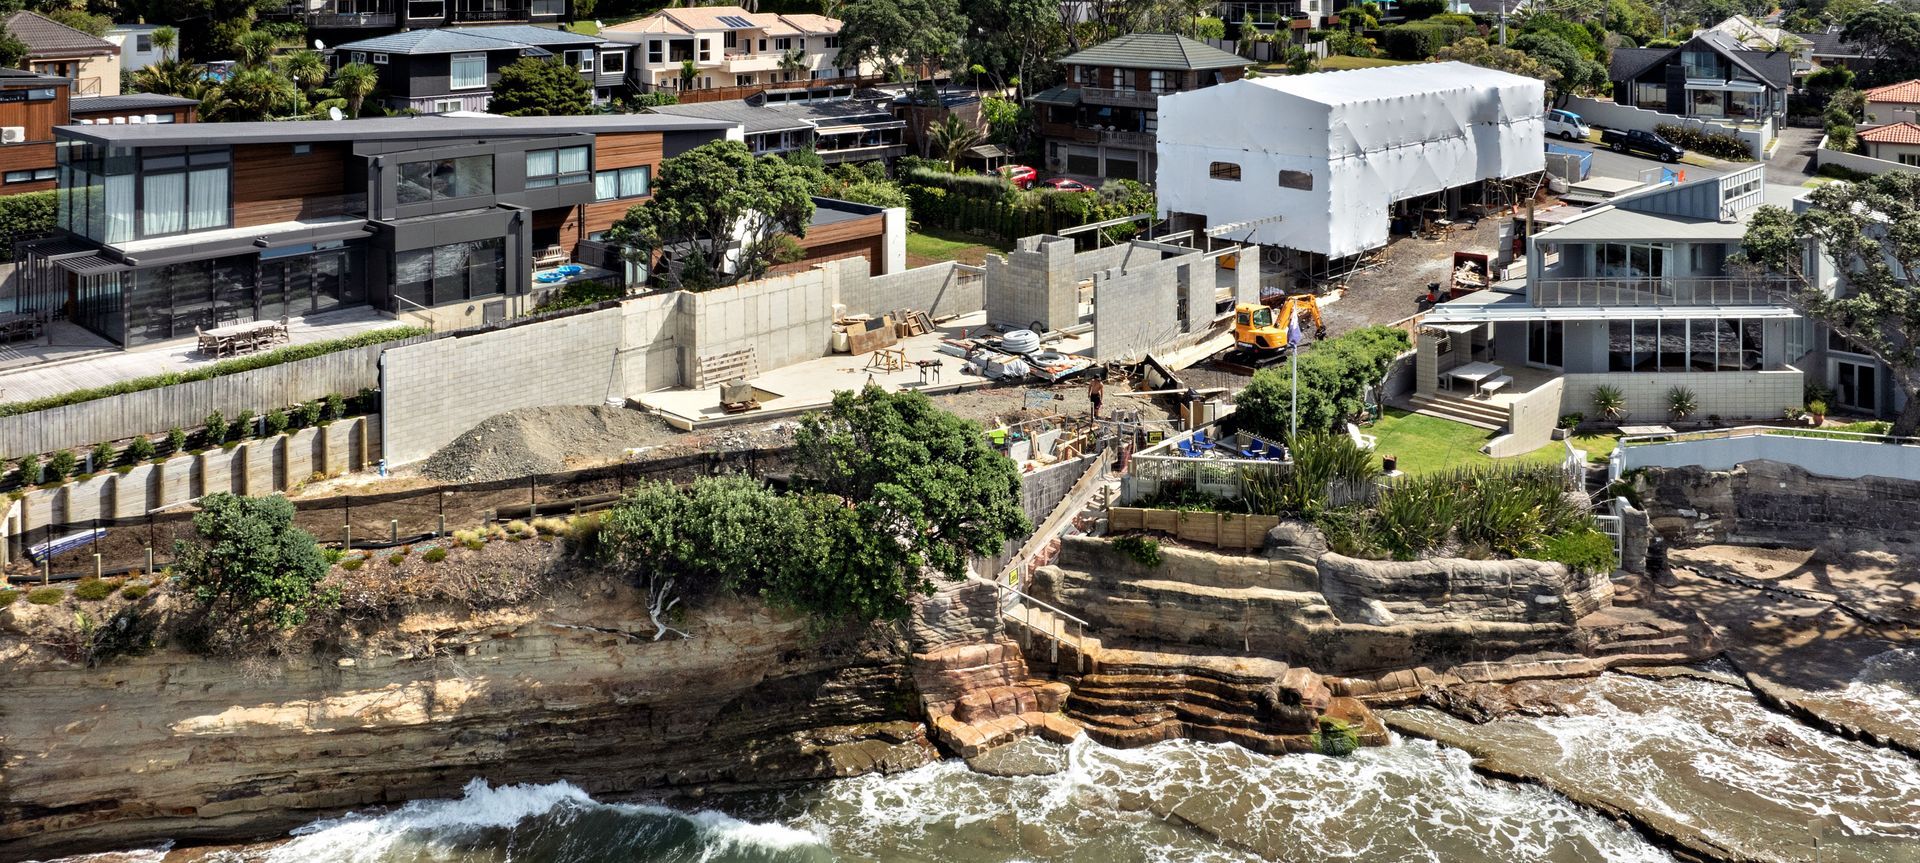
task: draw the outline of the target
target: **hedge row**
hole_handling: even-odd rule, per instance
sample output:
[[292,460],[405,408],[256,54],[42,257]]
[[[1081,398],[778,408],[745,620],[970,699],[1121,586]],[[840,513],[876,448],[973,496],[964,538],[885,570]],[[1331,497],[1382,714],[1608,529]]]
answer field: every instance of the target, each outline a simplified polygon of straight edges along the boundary
[[997,199],[1009,197],[1016,191],[1009,181],[997,176],[956,174],[924,167],[913,166],[900,171],[899,182],[909,185],[933,187],[953,193],[978,198]]
[[17,415],[126,394],[235,374],[341,351],[429,334],[430,330],[422,327],[399,326],[364,332],[345,338],[290,346],[262,353],[220,361],[206,367],[127,380],[105,386],[77,390],[32,400],[0,404],[0,417]]
[[1673,124],[1657,124],[1654,131],[1670,142],[1692,151],[1716,158],[1739,161],[1752,161],[1752,155],[1747,143],[1735,134],[1723,132],[1713,132],[1695,127]]
[[0,261],[12,260],[14,241],[48,232],[53,229],[57,216],[56,192],[52,190],[8,195],[0,198]]
[[1433,21],[1420,21],[1385,28],[1381,33],[1380,44],[1390,58],[1404,60],[1422,60],[1434,56],[1439,50],[1452,44],[1468,34],[1465,28],[1456,24]]

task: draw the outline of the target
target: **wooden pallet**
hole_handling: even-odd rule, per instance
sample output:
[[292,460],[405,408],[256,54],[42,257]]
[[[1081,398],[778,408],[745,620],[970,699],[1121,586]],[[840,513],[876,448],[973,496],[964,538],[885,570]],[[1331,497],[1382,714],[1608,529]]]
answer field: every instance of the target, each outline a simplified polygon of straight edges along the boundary
[[753,347],[699,358],[696,369],[694,388],[701,389],[737,378],[750,380],[757,377],[757,361]]

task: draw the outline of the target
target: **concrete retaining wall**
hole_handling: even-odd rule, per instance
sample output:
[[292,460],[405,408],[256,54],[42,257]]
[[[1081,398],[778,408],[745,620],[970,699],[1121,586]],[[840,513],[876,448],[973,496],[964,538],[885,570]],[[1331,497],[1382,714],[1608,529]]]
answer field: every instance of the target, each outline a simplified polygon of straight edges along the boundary
[[954,262],[941,263],[880,276],[868,276],[863,273],[842,271],[837,291],[838,301],[849,314],[882,315],[900,309],[926,310],[934,318],[966,314],[984,309],[983,277]]
[[350,395],[378,386],[378,359],[383,351],[422,340],[418,339],[362,347],[241,373],[89,401],[0,419],[0,458],[90,446],[99,442],[119,440],[139,434],[159,435],[176,426],[187,429],[197,428],[216,409],[230,418],[247,409],[257,415],[335,393]]
[[1553,379],[1520,397],[1508,405],[1508,434],[1496,439],[1489,447],[1489,455],[1496,458],[1524,455],[1550,443],[1559,418],[1562,413],[1564,379]]
[[1697,373],[1626,373],[1568,374],[1563,376],[1564,394],[1559,413],[1581,412],[1591,418],[1599,416],[1592,403],[1592,391],[1603,384],[1620,388],[1626,400],[1629,424],[1665,423],[1669,421],[1667,392],[1677,385],[1694,391],[1698,409],[1692,418],[1698,422],[1716,414],[1725,420],[1779,418],[1786,408],[1801,406],[1804,396],[1804,374],[1790,367],[1775,371]]
[[1619,130],[1638,130],[1653,132],[1656,126],[1662,124],[1679,125],[1738,136],[1747,144],[1752,157],[1757,160],[1765,160],[1765,149],[1774,136],[1771,122],[1756,126],[1744,126],[1676,115],[1582,97],[1572,97],[1564,108],[1580,115],[1594,125]]
[[303,429],[267,439],[250,440],[233,447],[171,458],[159,463],[135,466],[125,473],[109,472],[54,488],[30,490],[21,501],[21,532],[53,524],[83,525],[95,519],[138,519],[151,510],[178,505],[208,494],[224,492],[257,496],[283,491],[310,481],[316,473],[332,476],[367,468],[379,458],[379,415],[339,420],[323,427]]
[[1896,162],[1870,157],[1865,155],[1841,152],[1827,149],[1828,138],[1823,136],[1812,157],[1814,170],[1826,165],[1834,165],[1863,173],[1877,175],[1901,170],[1914,171],[1914,167]]
[[1817,476],[1842,479],[1880,477],[1920,482],[1920,446],[1874,441],[1855,441],[1768,434],[1749,435],[1632,445],[1621,449],[1622,469],[1696,467],[1708,470],[1729,470],[1745,463],[1764,460],[1792,465]]

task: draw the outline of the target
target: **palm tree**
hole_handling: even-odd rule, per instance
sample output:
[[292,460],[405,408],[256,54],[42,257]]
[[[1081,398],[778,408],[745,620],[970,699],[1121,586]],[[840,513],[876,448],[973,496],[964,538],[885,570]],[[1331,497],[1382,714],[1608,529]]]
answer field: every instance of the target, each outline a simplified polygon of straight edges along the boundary
[[163,26],[158,28],[150,34],[150,40],[153,48],[157,50],[163,60],[170,59],[172,55],[171,51],[177,43],[178,33],[173,27]]
[[979,128],[966,123],[950,113],[943,122],[933,127],[930,131],[931,141],[939,150],[950,172],[957,171],[959,162],[967,151],[981,142],[983,134]]
[[326,74],[325,61],[318,51],[305,49],[280,56],[278,65],[281,71],[294,79],[304,94],[308,93],[324,81]]
[[177,96],[198,99],[202,98],[206,89],[206,83],[203,72],[191,63],[175,58],[166,58],[134,72],[131,80],[138,92]]
[[277,113],[296,113],[300,95],[290,80],[273,69],[263,66],[243,66],[232,73],[227,79],[209,90],[206,101],[209,119],[222,122],[270,120]]
[[804,50],[797,48],[788,51],[779,60],[778,67],[783,73],[786,80],[792,81],[796,76],[808,71],[809,67]]
[[334,73],[331,84],[339,96],[347,101],[347,113],[349,117],[359,117],[366,98],[373,93],[379,82],[378,70],[370,65],[362,63],[349,63],[338,68]]
[[271,60],[276,41],[272,34],[264,31],[249,31],[238,39],[237,46],[241,64],[250,67],[259,67],[267,65]]
[[683,60],[680,71],[680,89],[684,91],[692,89],[694,81],[697,75],[698,67],[693,59]]

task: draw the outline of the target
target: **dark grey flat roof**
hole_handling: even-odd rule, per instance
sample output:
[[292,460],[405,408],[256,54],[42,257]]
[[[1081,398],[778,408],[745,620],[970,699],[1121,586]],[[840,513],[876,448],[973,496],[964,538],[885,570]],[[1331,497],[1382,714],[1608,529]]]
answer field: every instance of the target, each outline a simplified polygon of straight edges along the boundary
[[173,108],[199,104],[199,100],[169,95],[144,93],[129,93],[115,96],[78,97],[70,100],[70,110],[74,113],[86,113],[136,110],[150,108]]
[[723,130],[736,125],[725,121],[651,114],[595,115],[576,117],[453,117],[436,115],[374,118],[339,121],[302,121],[176,124],[74,125],[58,127],[63,136],[126,146],[180,146],[198,144],[278,143],[323,140],[437,139],[471,137],[533,137],[584,133]]

